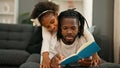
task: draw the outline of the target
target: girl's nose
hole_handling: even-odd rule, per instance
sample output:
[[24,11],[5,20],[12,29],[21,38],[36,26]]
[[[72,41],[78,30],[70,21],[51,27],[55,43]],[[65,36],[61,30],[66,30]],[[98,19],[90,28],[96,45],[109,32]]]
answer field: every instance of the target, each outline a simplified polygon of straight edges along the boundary
[[52,30],[54,31],[55,30],[55,26],[52,26],[51,29]]

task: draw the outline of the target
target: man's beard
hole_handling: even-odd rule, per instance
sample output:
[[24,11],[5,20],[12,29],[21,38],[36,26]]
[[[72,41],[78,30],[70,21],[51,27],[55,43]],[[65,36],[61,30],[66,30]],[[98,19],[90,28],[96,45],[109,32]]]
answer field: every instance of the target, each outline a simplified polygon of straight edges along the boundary
[[[70,45],[74,42],[77,36],[77,35],[74,37],[70,35],[66,35],[68,36],[62,37],[62,40],[65,44]],[[72,40],[72,38],[73,38],[73,39]]]

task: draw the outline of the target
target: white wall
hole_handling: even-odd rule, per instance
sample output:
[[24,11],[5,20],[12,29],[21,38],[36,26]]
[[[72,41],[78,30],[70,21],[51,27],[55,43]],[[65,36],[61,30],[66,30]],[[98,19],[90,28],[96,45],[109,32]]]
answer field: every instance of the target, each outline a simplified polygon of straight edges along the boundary
[[[69,8],[68,5],[68,0],[51,0],[51,1],[56,3],[56,4],[60,5],[60,12],[68,9]],[[82,0],[76,0],[78,1],[75,0],[74,3],[76,10],[83,14],[83,5]]]
[[[94,0],[73,0],[74,4],[74,6],[76,9],[78,11],[87,19],[89,26],[92,26],[92,6],[93,8],[92,1]],[[59,5],[60,5],[60,12],[65,10],[69,8],[68,5],[68,0],[49,0],[54,2]]]
[[88,22],[88,24],[91,28],[92,24],[92,11],[93,7],[92,9],[93,5],[93,0],[83,0],[83,12],[85,13],[83,13]]

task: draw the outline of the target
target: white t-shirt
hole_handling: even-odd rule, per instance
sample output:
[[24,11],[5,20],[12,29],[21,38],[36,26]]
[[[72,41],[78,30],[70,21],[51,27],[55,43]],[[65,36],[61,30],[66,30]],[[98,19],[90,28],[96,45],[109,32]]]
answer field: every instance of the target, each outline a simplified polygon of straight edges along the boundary
[[[64,55],[62,56],[67,57],[72,54],[76,53],[79,48],[85,43],[89,41],[89,40],[94,41],[94,39],[90,32],[89,31],[85,29],[83,34],[85,35],[83,37],[82,35],[79,39],[78,36],[75,40],[73,44],[69,45],[64,44],[62,40],[58,41],[57,42],[54,46],[55,47],[51,50],[50,48],[50,55],[49,53],[51,59],[54,55],[59,54]],[[52,42],[51,41],[51,43],[52,43]]]
[[[85,35],[83,37],[82,35],[79,39],[78,37],[73,44],[69,45],[64,44],[61,40],[60,42],[56,40],[58,39],[57,38],[56,33],[52,35],[51,34],[45,27],[42,27],[42,33],[43,39],[41,51],[41,57],[40,61],[42,61],[42,53],[48,51],[46,52],[50,52],[49,53],[50,60],[55,54],[60,53],[64,55],[62,56],[66,56],[66,57],[72,54],[76,53],[77,49],[78,48],[83,44],[88,41],[90,40],[94,40],[94,39],[90,32],[86,29],[85,29],[83,34]],[[61,43],[62,46],[60,46]]]

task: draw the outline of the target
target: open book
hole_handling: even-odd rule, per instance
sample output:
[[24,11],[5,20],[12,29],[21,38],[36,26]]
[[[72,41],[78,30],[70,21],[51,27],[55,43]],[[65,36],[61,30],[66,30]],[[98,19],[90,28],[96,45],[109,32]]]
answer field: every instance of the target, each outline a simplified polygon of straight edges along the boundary
[[88,42],[84,44],[78,49],[77,53],[73,54],[68,57],[64,59],[59,63],[62,65],[71,64],[78,61],[80,59],[89,57],[96,53],[96,52],[100,50],[100,48],[95,41],[88,41]]

